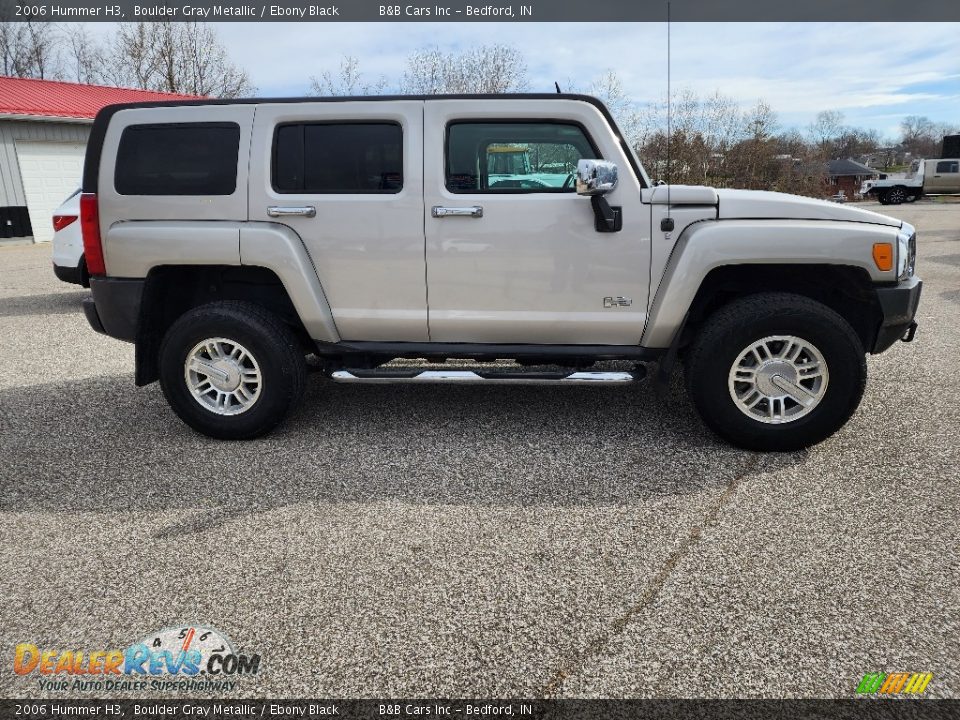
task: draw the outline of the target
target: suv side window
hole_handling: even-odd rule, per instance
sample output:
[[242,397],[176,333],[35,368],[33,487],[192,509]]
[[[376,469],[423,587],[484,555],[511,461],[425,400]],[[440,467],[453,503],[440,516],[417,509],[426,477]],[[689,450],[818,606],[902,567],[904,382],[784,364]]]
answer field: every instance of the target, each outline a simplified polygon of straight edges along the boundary
[[206,196],[232,195],[236,189],[240,128],[238,124],[225,122],[198,122],[130,125],[123,130],[118,147],[114,178],[115,191],[122,195]]
[[543,121],[459,122],[450,123],[447,133],[445,183],[448,190],[457,193],[497,193],[574,192],[576,166],[579,159],[598,159],[602,156],[579,124],[542,120]]
[[369,194],[401,192],[403,186],[402,163],[402,129],[399,124],[390,122],[355,122],[351,123],[298,123],[278,126],[275,133],[272,169],[273,189],[280,193],[326,194],[331,193]]
[[941,173],[956,173],[960,172],[960,161],[942,161],[937,163],[936,172]]

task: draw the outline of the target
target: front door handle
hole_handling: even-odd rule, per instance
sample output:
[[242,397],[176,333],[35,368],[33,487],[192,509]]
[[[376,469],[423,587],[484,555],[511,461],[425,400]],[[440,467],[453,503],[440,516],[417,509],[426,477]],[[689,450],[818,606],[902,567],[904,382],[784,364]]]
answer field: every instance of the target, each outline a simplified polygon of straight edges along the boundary
[[433,206],[431,211],[432,217],[436,218],[453,217],[459,216],[464,217],[470,217],[479,218],[483,217],[483,209],[481,206],[459,207],[453,207]]
[[299,216],[313,218],[316,214],[316,209],[312,206],[271,206],[267,208],[267,215],[274,218],[283,217]]

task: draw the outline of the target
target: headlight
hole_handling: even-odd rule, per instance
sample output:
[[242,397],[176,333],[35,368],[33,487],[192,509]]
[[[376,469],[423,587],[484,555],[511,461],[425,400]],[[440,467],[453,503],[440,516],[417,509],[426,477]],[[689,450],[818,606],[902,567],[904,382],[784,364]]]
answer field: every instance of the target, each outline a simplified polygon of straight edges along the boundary
[[916,254],[916,234],[912,226],[905,223],[901,231],[898,235],[897,270],[898,280],[901,281],[913,276],[915,270]]

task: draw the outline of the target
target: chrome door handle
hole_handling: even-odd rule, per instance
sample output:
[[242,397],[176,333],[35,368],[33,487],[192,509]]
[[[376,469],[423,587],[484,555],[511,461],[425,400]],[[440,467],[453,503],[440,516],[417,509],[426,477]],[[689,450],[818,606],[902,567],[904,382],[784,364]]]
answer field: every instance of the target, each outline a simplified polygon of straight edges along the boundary
[[433,218],[440,218],[456,216],[480,218],[483,217],[483,209],[481,206],[461,207],[453,207],[433,206],[431,212]]
[[312,206],[271,206],[266,209],[269,217],[282,217],[299,216],[313,218],[316,214],[316,209]]

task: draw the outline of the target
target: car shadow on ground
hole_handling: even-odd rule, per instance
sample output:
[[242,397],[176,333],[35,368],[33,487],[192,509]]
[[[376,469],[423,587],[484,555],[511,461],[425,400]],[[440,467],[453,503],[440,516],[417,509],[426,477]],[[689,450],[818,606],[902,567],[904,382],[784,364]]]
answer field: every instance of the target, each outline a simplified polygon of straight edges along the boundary
[[0,298],[0,317],[39,315],[82,314],[81,304],[83,299],[90,296],[90,292],[86,290],[74,291]]
[[[213,441],[190,430],[168,408],[157,384],[137,389],[128,375],[0,391],[0,475],[5,508],[18,511],[71,512],[198,510],[200,515],[160,530],[159,535],[178,535],[234,517],[301,503],[399,503],[521,507],[626,505],[722,488],[734,478],[763,468],[763,456],[736,449],[717,439],[701,424],[676,382],[661,399],[649,385],[630,388],[341,385],[311,376],[305,400],[283,426],[264,438],[246,442]],[[804,461],[806,452],[774,456],[779,467]]]

